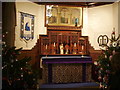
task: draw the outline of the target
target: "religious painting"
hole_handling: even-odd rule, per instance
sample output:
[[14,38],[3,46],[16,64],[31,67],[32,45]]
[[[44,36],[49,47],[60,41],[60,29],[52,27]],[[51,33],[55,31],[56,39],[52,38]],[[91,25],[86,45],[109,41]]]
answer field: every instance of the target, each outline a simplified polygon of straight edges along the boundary
[[58,9],[56,7],[52,7],[52,5],[47,5],[46,8],[47,8],[46,11],[46,24],[49,24],[47,23],[52,24],[58,23],[57,22],[57,18],[58,12],[57,14],[58,10],[57,12]]
[[45,20],[46,24],[45,22],[46,25],[44,26],[56,26],[54,25],[59,26],[75,26],[79,27],[82,26],[83,20],[82,21],[83,17],[83,15],[82,17],[83,13],[82,9],[83,11],[82,7],[76,7],[66,6],[52,5],[46,5],[45,12],[46,10]]
[[79,9],[75,8],[76,9],[71,9],[73,10],[71,11],[75,13],[72,13],[72,14],[71,17],[72,22],[71,20],[72,24],[79,25],[83,22],[79,20],[81,19],[79,19],[80,17],[78,16],[82,16],[80,14],[82,13]]
[[60,17],[60,23],[63,24],[69,24],[71,22],[68,21],[70,17],[70,13],[68,9],[66,8],[62,8],[60,12],[61,12]]
[[[55,7],[53,7],[52,10],[48,9],[47,8],[48,12],[47,10],[48,14],[47,13],[48,17],[47,16],[48,20],[48,23],[52,24],[55,23],[53,24],[57,23],[57,17],[58,13],[57,12],[57,8]],[[51,15],[51,16],[50,17],[50,15]]]
[[21,16],[21,24],[20,22],[21,26],[21,33],[20,37],[25,40],[28,41],[28,40],[32,40],[34,37],[34,15],[33,15],[26,13],[20,12]]

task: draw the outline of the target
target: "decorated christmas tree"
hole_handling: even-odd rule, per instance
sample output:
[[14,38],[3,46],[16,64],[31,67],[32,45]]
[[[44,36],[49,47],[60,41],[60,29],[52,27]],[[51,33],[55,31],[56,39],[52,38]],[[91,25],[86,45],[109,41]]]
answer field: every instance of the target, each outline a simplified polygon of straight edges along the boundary
[[[120,41],[119,39],[120,35],[116,38],[115,34],[115,30],[114,30],[111,35],[111,39],[109,39],[106,35],[102,36],[102,35],[98,37],[98,41],[100,48],[101,46],[102,52],[102,53],[98,58],[96,65],[98,71],[95,72],[98,74],[98,79],[100,84],[100,88],[104,89],[109,87],[111,72],[112,74],[111,62],[112,54],[113,56],[116,52],[120,52]],[[108,41],[110,41],[109,45],[107,45],[108,43]]]
[[3,40],[2,51],[2,86],[3,90],[15,90],[13,89],[18,90],[18,89],[21,90],[31,88],[36,88],[37,81],[39,73],[39,70],[36,69],[36,70],[33,69],[31,64],[29,64],[29,61],[32,59],[29,57],[24,57],[23,59],[19,60],[18,59],[18,55],[20,55],[20,50],[21,52],[22,48],[16,49],[16,47],[11,47],[7,46],[5,42]]

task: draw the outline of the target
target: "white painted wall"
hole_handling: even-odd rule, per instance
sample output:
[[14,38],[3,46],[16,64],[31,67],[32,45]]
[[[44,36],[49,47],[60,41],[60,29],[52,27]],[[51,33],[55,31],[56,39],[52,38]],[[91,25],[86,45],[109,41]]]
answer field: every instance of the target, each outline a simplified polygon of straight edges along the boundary
[[[45,6],[36,4],[28,1],[29,2],[16,2],[16,9],[17,17],[16,15],[17,19],[17,24],[15,32],[15,46],[18,48],[23,47],[23,49],[32,49],[35,45],[37,41],[39,34],[46,34],[46,28],[44,26],[44,12]],[[26,42],[24,40],[20,38],[20,12],[22,12],[30,14],[35,15],[34,30],[34,39],[30,41],[29,40],[26,45]]]
[[120,35],[120,0],[118,3],[118,32]]
[[110,5],[106,5],[94,7],[88,8],[84,8],[83,19],[83,23],[84,21],[83,26],[82,35],[84,35],[89,36],[89,40],[91,44],[96,50],[99,49],[99,46],[97,42],[97,39],[99,35],[103,35],[105,34],[109,36],[110,36],[111,33],[113,29],[113,6],[111,3]]
[[116,32],[118,35],[118,3],[116,2],[117,3],[113,3],[113,27],[115,27]]

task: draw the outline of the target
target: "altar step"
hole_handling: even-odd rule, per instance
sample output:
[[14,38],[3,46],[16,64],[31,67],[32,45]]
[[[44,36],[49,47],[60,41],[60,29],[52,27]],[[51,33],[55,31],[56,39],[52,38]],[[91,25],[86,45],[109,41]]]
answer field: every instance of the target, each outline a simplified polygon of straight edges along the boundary
[[86,83],[75,83],[61,84],[43,84],[39,87],[42,88],[96,88],[97,89],[98,88],[99,90],[99,84],[95,82],[90,82]]

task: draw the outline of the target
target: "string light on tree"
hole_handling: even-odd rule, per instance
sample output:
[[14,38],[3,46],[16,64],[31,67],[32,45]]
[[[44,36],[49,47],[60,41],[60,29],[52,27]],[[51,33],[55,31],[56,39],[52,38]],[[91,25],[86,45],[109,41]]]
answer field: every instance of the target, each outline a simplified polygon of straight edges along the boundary
[[[107,88],[108,88],[109,84],[109,79],[111,72],[111,67],[110,62],[113,54],[114,55],[118,49],[119,51],[120,49],[120,45],[119,41],[120,35],[116,38],[115,32],[115,28],[114,28],[112,33],[111,34],[111,38],[109,39],[107,35],[100,35],[98,38],[98,43],[101,48],[102,46],[102,53],[98,58],[96,66],[98,69],[98,79],[100,84],[100,88],[104,89]],[[110,43],[108,46],[108,42],[110,41]]]
[[[36,75],[34,71],[35,71],[37,70],[33,70],[30,64],[26,63],[29,62],[31,60],[30,57],[24,57],[23,59],[19,60],[18,61],[17,56],[21,53],[19,53],[22,49],[23,48],[16,49],[16,47],[11,47],[7,46],[6,48],[3,44],[2,51],[2,77],[5,78],[6,81],[9,82],[9,86],[13,88],[12,84],[13,86],[13,84],[15,85],[20,83],[18,83],[19,81],[22,82],[23,86],[19,86],[21,87],[25,86],[25,81],[27,84],[27,85],[31,87],[31,86],[33,87],[35,83],[36,85],[36,81],[33,81],[33,78],[37,78],[36,76],[40,74],[38,74]],[[28,83],[33,82],[33,84],[31,85]],[[29,72],[32,72],[30,75]],[[17,90],[16,88],[15,90]],[[14,87],[15,89],[15,86]]]

